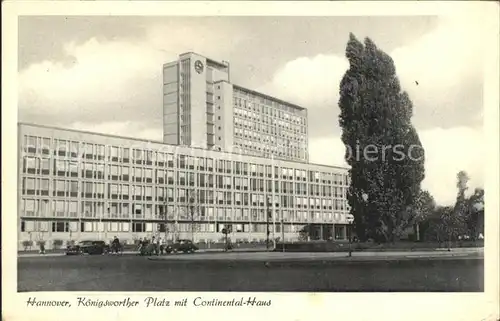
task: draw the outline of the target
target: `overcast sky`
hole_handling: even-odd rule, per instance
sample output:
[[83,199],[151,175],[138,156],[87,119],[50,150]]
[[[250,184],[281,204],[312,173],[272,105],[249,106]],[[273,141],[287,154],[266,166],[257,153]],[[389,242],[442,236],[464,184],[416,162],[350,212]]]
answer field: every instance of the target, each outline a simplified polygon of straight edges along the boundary
[[344,165],[344,148],[340,140],[338,97],[340,79],[348,66],[343,54],[350,31],[360,39],[367,36],[393,57],[402,86],[410,95],[415,107],[413,120],[426,151],[426,178],[422,187],[429,190],[440,204],[452,204],[456,195],[456,172],[466,170],[471,176],[470,188],[483,185],[483,156],[482,45],[479,18],[425,17],[196,17],[31,17],[19,18],[19,121],[90,130],[98,132],[162,140],[162,89],[161,78],[162,64],[176,59],[179,53],[194,51],[211,58],[231,62],[231,82],[302,105],[309,109],[310,157],[312,162],[333,165]]

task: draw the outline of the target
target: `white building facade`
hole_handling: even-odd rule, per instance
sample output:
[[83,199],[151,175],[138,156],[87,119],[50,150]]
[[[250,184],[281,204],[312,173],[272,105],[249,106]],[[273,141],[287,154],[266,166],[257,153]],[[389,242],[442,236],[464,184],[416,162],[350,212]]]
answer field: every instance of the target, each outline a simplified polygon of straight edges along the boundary
[[163,70],[164,114],[164,143],[231,152],[240,152],[248,155],[270,157],[304,162],[308,162],[308,126],[307,109],[285,101],[231,83],[229,63],[212,60],[195,53],[186,53],[179,56],[178,60],[164,65]]
[[221,228],[231,225],[233,231],[230,236],[233,241],[265,241],[268,212],[272,237],[280,237],[283,229],[286,240],[298,240],[300,228],[312,223],[318,230],[315,239],[345,238],[348,209],[346,194],[349,182],[347,168],[334,167],[169,144],[30,124],[18,124],[19,155],[18,178],[18,242],[44,240],[49,243],[55,240],[111,239],[115,235],[129,244],[136,239],[159,234],[169,239],[192,238],[196,241],[216,241],[222,238]]

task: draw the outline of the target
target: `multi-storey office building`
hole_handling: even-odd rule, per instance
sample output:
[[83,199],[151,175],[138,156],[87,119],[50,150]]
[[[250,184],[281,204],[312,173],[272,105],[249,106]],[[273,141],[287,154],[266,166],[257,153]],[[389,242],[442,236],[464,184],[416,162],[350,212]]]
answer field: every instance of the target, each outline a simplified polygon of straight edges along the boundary
[[317,228],[317,238],[345,238],[348,208],[345,195],[348,183],[347,169],[188,147],[94,133],[27,124],[18,124],[19,144],[18,189],[19,245],[25,240],[79,240],[93,238],[110,239],[115,235],[130,243],[134,239],[159,233],[169,238],[184,237],[200,240],[217,240],[222,237],[221,228],[231,224],[233,232],[230,237],[234,240],[265,240],[267,213],[271,213],[270,228],[275,237],[281,237],[281,225],[287,240],[297,239],[299,229],[312,222]]
[[250,155],[286,159],[304,162],[308,162],[308,132],[307,109],[299,106],[231,83],[229,63],[212,60],[195,53],[186,53],[179,56],[179,60],[163,65],[163,73],[164,143],[197,147],[222,151],[234,152],[235,151]]

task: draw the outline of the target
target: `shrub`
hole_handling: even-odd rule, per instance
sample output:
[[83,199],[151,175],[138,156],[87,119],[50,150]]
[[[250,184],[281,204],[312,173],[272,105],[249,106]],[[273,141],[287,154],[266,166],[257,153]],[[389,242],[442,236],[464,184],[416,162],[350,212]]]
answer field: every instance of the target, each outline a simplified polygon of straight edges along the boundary
[[28,250],[28,247],[30,250],[33,245],[33,241],[29,240],[26,240],[22,242],[22,244],[25,252],[26,251]]
[[416,234],[412,233],[408,234],[408,238],[407,236],[408,241],[416,242],[417,239]]
[[74,246],[76,242],[74,241],[76,240],[69,240],[66,242],[67,246]]
[[62,241],[64,240],[56,239],[53,241],[53,245],[54,249],[60,249],[62,246],[64,242]]
[[298,240],[301,241],[307,241],[308,239],[308,233],[302,231],[300,232],[299,233]]

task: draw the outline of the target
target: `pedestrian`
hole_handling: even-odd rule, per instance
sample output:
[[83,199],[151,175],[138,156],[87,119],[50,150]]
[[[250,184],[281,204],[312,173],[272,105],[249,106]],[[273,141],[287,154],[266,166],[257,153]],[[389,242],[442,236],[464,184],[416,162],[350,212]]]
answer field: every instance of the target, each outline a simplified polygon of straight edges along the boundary
[[139,238],[139,246],[137,250],[138,250],[140,255],[144,255],[144,251],[146,250],[146,239],[145,237],[143,238]]
[[144,236],[142,243],[141,251],[141,255],[147,255],[149,250],[149,240],[145,237]]
[[163,252],[162,245],[162,241],[161,237],[158,237],[157,240],[157,244],[155,249],[155,253],[157,256],[160,255],[160,252]]
[[158,250],[157,249],[157,238],[156,240],[155,236],[152,236],[151,242],[152,246],[151,249],[151,253],[149,254],[157,254]]
[[160,248],[161,254],[163,254],[166,250],[166,245],[167,241],[166,238],[162,238],[162,243],[161,241]]
[[142,244],[142,238],[140,238],[135,242],[137,245],[137,249],[139,249]]
[[114,238],[112,244],[112,252],[115,252],[113,253],[118,254],[120,246],[120,244],[119,240],[117,236],[114,236]]
[[45,254],[45,241],[41,241],[39,242],[40,250],[40,254]]

